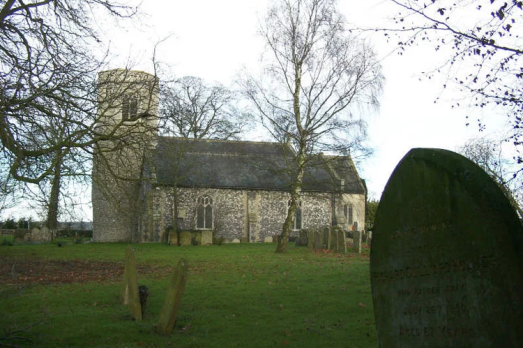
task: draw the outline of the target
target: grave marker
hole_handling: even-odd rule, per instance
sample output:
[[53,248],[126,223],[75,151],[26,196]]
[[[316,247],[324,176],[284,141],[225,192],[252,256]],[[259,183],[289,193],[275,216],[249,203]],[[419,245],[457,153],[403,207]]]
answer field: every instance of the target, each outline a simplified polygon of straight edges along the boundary
[[346,243],[345,232],[341,229],[337,231],[337,252],[340,253],[346,253],[347,251],[347,245]]
[[308,230],[307,233],[307,238],[308,242],[307,245],[309,249],[313,249],[314,248],[315,230]]
[[124,282],[122,292],[122,299],[124,304],[129,306],[131,314],[134,320],[141,321],[142,319],[142,312],[140,302],[137,278],[136,269],[136,263],[135,259],[134,250],[129,245],[125,252]]
[[336,230],[334,226],[332,226],[327,233],[328,233],[328,244],[327,249],[331,250],[332,251],[337,251],[337,228]]
[[178,263],[176,268],[173,272],[168,286],[166,298],[160,314],[160,317],[157,326],[157,332],[164,335],[167,335],[171,333],[175,324],[177,315],[187,280],[187,261],[182,258]]
[[179,234],[179,242],[180,246],[187,246],[192,245],[192,235],[190,231],[181,231]]
[[362,231],[358,231],[356,230],[352,232],[353,234],[353,251],[356,253],[361,254],[362,238]]
[[456,347],[492,348],[497,347],[523,347],[523,226],[507,199],[493,180],[475,164],[460,155],[445,150],[429,149],[413,149],[399,163],[389,180],[381,198],[372,237],[371,260],[371,281],[379,346],[383,348]]

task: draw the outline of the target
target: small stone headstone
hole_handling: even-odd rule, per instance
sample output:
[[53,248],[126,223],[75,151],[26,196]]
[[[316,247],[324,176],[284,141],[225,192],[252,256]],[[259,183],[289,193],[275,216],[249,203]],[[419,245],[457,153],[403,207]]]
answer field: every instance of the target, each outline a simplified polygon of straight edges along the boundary
[[206,230],[201,232],[201,245],[212,245],[213,243],[212,235],[212,231],[208,230]]
[[135,258],[134,251],[130,245],[125,252],[124,282],[122,292],[122,299],[124,304],[129,306],[132,318],[138,321],[142,320],[142,312],[141,308],[137,277],[136,268],[136,263]]
[[42,241],[50,241],[54,238],[53,231],[44,226],[40,230],[40,235],[43,237],[40,237]]
[[170,245],[177,246],[178,244],[178,236],[176,232],[172,231],[170,231],[168,235],[169,243]]
[[271,236],[266,236],[264,239],[264,243],[272,243],[273,241],[273,237]]
[[182,298],[187,280],[187,270],[188,268],[186,260],[182,258],[178,263],[176,268],[171,276],[167,291],[166,299],[162,308],[157,326],[157,332],[164,335],[167,335],[171,333],[174,327],[176,320],[178,311],[180,307]]
[[336,233],[337,235],[337,230],[333,227],[331,227],[328,234],[328,246],[327,248],[332,251],[336,251],[337,249],[337,238]]
[[318,250],[323,249],[323,231],[316,231],[314,234],[314,244],[313,248],[314,250]]
[[373,230],[371,256],[371,282],[379,346],[383,348],[456,347],[492,348],[497,347],[523,347],[523,227],[507,198],[492,179],[479,167],[465,158],[449,151],[433,149],[413,149],[399,163],[389,180],[381,198]]
[[179,235],[179,242],[180,246],[188,246],[192,244],[192,235],[190,231],[181,231]]
[[361,254],[362,236],[362,232],[360,231],[353,231],[353,251],[356,253]]
[[138,289],[139,295],[140,306],[141,308],[142,319],[145,318],[145,314],[147,305],[147,301],[150,294],[149,291],[148,287],[144,285],[139,285]]
[[330,229],[331,231],[330,227],[325,227],[323,230],[323,237],[322,244],[320,248],[321,249],[328,249],[329,247],[329,243]]
[[316,233],[315,230],[308,230],[307,233],[307,241],[308,241],[307,245],[309,249],[314,249],[315,233]]
[[[29,236],[28,239],[34,240],[33,241],[38,239],[40,234],[40,229],[38,228],[33,228],[30,233],[27,233],[26,236]],[[25,236],[24,237],[25,239]]]
[[304,230],[300,230],[298,234],[298,237],[295,242],[295,246],[307,246],[308,244],[308,232]]
[[201,243],[202,237],[202,231],[194,231],[192,232],[191,233],[191,243],[193,246],[197,246],[203,244]]
[[347,246],[345,236],[345,232],[342,230],[338,230],[337,233],[337,252],[340,253],[346,253],[347,251]]

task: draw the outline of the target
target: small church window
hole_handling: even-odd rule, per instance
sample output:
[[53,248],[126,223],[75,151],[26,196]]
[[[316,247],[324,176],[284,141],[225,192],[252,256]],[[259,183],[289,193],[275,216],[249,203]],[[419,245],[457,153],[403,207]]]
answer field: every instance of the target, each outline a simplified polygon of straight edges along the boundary
[[198,229],[212,229],[212,221],[213,213],[212,206],[213,202],[211,197],[206,195],[198,198],[197,202],[196,219]]
[[126,96],[123,98],[122,107],[122,119],[125,120],[133,120],[137,118],[138,108],[138,100],[136,96]]
[[[297,204],[295,215],[295,217],[293,227],[294,230],[301,230],[302,228],[302,203],[300,200]],[[291,203],[292,200],[289,200],[288,203],[288,207],[290,207]]]
[[352,205],[346,206],[348,205],[344,205],[344,215],[346,219],[347,220],[349,225],[352,225],[354,221],[353,220],[353,207]]

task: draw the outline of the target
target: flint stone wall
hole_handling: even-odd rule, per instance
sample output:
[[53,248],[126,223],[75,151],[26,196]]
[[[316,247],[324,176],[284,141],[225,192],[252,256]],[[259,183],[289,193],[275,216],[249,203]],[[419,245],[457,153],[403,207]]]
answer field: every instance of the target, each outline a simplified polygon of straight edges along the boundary
[[[290,194],[286,192],[272,191],[261,191],[226,189],[211,189],[179,188],[177,193],[178,197],[178,230],[196,230],[196,218],[197,198],[206,195],[212,197],[213,217],[213,232],[214,238],[222,238],[229,242],[236,240],[244,241],[259,242],[269,241],[281,233],[282,224],[285,220]],[[172,213],[173,205],[172,188],[161,188],[157,190],[151,190],[149,205],[153,206],[152,223],[143,225],[144,230],[141,235],[150,235],[155,237],[147,241],[162,241],[166,229],[173,225]],[[303,193],[302,198],[302,228],[317,228],[329,225],[332,219],[331,198],[330,194],[324,193]],[[159,228],[160,232],[156,233],[155,228]],[[151,226],[154,230],[150,232]]]

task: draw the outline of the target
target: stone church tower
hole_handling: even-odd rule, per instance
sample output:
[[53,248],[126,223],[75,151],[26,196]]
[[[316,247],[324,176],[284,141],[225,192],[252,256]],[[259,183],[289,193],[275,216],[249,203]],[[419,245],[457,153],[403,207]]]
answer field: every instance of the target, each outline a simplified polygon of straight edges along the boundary
[[159,82],[158,78],[145,72],[119,69],[100,72],[98,78],[98,112],[95,136],[103,139],[95,145],[93,153],[92,196],[93,212],[93,242],[139,242],[137,209],[139,204],[139,183],[144,155],[148,148],[155,146],[158,129],[158,100]]

